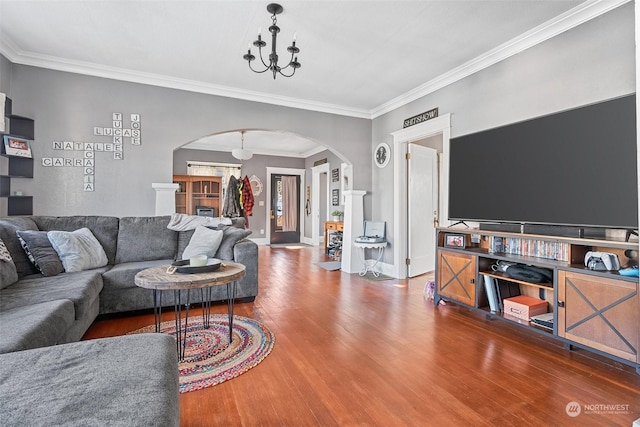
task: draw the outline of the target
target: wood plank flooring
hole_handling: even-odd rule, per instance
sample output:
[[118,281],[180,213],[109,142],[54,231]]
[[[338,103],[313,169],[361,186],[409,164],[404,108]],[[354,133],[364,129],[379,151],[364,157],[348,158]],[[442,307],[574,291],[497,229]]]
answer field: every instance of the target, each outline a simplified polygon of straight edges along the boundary
[[[317,266],[316,262],[327,261],[320,248],[311,247],[292,249],[260,246],[260,294],[253,303],[236,304],[235,314],[261,320],[275,333],[276,343],[272,353],[259,365],[237,378],[207,389],[180,395],[182,426],[555,426],[576,425],[629,426],[640,417],[640,377],[633,368],[602,358],[584,350],[568,351],[558,342],[504,321],[488,320],[482,315],[452,304],[435,307],[423,297],[425,276],[409,280],[371,281],[339,271],[327,271]],[[153,323],[152,312],[116,318],[98,319],[86,334],[85,339],[119,335]],[[582,412],[576,417],[570,417],[565,409],[570,402],[580,403]],[[226,313],[225,304],[214,306],[213,312]],[[601,405],[619,405],[614,410]]]

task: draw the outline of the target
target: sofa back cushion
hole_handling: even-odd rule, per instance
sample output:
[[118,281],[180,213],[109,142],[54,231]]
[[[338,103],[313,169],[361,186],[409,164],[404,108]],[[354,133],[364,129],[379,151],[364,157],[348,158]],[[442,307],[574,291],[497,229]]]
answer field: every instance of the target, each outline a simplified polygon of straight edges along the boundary
[[47,216],[34,216],[33,219],[40,230],[47,231],[74,231],[85,227],[89,229],[104,249],[109,264],[114,264],[115,262],[118,236],[119,218],[107,216],[63,216],[59,217]]
[[177,250],[178,233],[167,228],[171,216],[158,216],[156,217],[124,217],[120,219],[120,225],[118,234],[116,263],[120,263],[166,259],[175,259]]
[[38,226],[31,217],[9,217],[0,219],[0,237],[7,248],[13,260],[18,276],[23,277],[29,275],[38,273],[37,269],[29,259],[20,242],[16,233],[19,230],[38,230]]
[[29,259],[33,263],[43,276],[54,276],[65,271],[64,267],[56,251],[53,247],[48,237],[49,232],[45,231],[20,230],[16,232]]

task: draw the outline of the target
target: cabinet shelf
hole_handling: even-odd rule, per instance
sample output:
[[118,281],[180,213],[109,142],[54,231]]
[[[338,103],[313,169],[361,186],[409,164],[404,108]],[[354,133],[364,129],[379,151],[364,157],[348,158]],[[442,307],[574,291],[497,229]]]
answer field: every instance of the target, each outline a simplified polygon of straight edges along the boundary
[[508,281],[522,285],[549,290],[553,290],[553,283],[541,283],[531,282],[515,279],[502,272],[486,271],[481,271],[480,274],[492,277],[494,278]]
[[481,307],[478,309],[484,312],[489,316],[499,318],[529,329],[542,333],[546,335],[553,335],[553,328],[549,328],[538,324],[511,316],[510,315],[498,312],[494,312],[489,309],[489,307]]

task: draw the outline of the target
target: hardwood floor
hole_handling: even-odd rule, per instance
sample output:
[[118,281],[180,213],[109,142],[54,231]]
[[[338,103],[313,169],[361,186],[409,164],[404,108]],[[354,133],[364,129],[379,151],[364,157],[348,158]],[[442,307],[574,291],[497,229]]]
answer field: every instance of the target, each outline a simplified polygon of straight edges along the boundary
[[[253,303],[236,304],[235,314],[260,319],[275,333],[276,343],[272,353],[259,365],[237,378],[207,389],[180,395],[182,426],[511,426],[617,425],[629,427],[640,415],[640,377],[633,368],[604,359],[584,350],[568,351],[558,342],[503,321],[486,320],[484,316],[452,304],[435,307],[423,298],[424,278],[375,282],[338,271],[325,271],[314,263],[326,260],[320,248],[285,249],[260,246],[260,294]],[[87,332],[85,339],[123,334],[154,322],[153,314],[147,313],[113,319],[100,319]],[[571,402],[579,403],[583,412],[575,418],[567,415],[566,407]],[[226,305],[215,305],[214,312],[226,313]],[[618,405],[616,411],[601,405]]]

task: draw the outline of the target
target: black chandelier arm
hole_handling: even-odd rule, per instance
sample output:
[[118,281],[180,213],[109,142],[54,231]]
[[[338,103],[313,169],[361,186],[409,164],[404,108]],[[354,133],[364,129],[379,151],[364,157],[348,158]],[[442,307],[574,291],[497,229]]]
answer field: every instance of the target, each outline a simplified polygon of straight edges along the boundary
[[263,58],[262,52],[260,47],[259,51],[259,55],[258,55],[263,65],[268,69],[269,69],[271,65],[271,60],[269,64],[267,64]]
[[295,57],[295,61],[294,59],[294,55],[298,52],[292,52],[291,55],[291,57],[287,65],[286,66],[281,68],[281,70],[288,69],[286,68],[292,67],[295,69],[294,70],[301,67],[301,65],[297,60],[297,56]]
[[252,71],[256,73],[264,73],[270,69],[269,67],[268,67],[261,71],[254,69],[251,64],[251,61],[249,61],[249,66]]
[[282,68],[279,70],[278,71],[279,74],[285,77],[292,77],[295,73],[297,69],[298,68],[293,68],[291,74],[286,74],[281,71],[283,70],[289,66]]

